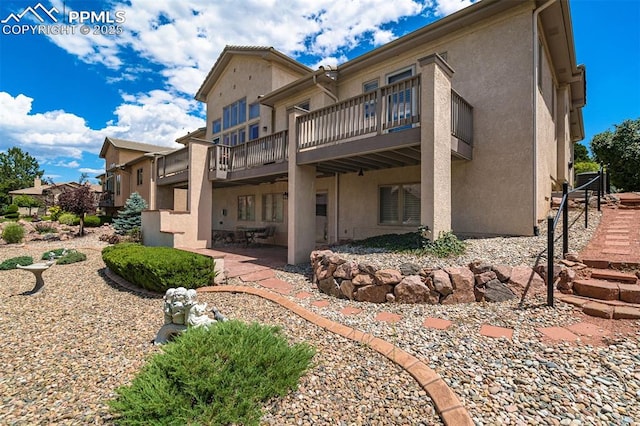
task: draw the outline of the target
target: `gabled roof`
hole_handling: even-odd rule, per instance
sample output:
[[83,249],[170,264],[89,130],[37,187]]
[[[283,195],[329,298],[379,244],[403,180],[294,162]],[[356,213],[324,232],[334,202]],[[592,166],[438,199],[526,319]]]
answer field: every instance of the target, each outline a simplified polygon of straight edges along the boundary
[[124,149],[146,153],[151,152],[160,151],[164,151],[170,149],[172,149],[165,146],[154,145],[109,137],[106,137],[100,152],[99,157],[104,158],[109,144],[110,144],[117,148]]
[[[65,183],[53,184],[46,184],[38,186],[26,188],[10,191],[9,194],[14,195],[28,195],[32,196],[37,195],[41,195],[51,189],[57,188],[68,187],[74,189],[79,188],[82,184],[75,182],[63,182]],[[99,185],[90,184],[90,190],[93,192],[102,192],[102,187]]]
[[303,75],[313,71],[306,66],[271,47],[251,46],[234,46],[226,45],[195,95],[195,99],[205,103],[207,95],[226,67],[235,55],[255,56],[265,60],[277,62],[286,67]]

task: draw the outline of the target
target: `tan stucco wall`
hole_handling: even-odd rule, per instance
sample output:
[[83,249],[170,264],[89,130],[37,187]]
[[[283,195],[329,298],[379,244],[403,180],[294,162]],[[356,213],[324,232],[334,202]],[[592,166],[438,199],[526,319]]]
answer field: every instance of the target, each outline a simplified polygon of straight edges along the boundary
[[[126,170],[130,172],[128,194],[125,199],[134,192],[138,192],[147,203],[148,206],[150,202],[150,197],[151,169],[153,164],[151,159],[146,158],[131,165]],[[142,185],[137,185],[137,170],[142,168]]]

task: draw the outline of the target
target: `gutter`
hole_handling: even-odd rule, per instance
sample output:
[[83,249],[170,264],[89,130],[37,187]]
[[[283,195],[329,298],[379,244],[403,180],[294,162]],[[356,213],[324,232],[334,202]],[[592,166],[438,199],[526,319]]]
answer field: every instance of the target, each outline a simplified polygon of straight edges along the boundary
[[532,17],[533,37],[533,53],[534,57],[533,66],[532,90],[533,100],[533,112],[532,116],[533,130],[533,179],[533,193],[532,197],[533,203],[533,213],[534,235],[539,235],[539,229],[537,223],[537,213],[538,215],[537,198],[538,185],[537,178],[537,145],[538,134],[537,125],[538,92],[538,68],[540,60],[539,55],[538,17],[540,13],[557,1],[555,0],[549,0],[541,6],[534,10]]

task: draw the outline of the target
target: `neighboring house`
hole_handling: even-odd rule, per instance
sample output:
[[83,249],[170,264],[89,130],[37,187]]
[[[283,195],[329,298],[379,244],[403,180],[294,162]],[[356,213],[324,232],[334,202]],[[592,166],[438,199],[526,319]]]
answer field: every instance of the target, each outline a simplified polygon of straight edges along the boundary
[[[37,211],[39,215],[45,215],[48,209],[58,203],[58,198],[61,193],[79,188],[82,184],[75,182],[70,182],[55,184],[42,184],[41,178],[35,178],[33,187],[16,190],[8,192],[14,200],[17,195],[25,195],[30,196],[42,202],[42,207],[38,208],[20,207],[20,215],[27,215]],[[102,193],[102,187],[99,185],[90,185],[91,192],[94,194],[97,206]]]
[[165,146],[160,146],[106,137],[100,152],[100,158],[105,158],[105,173],[96,177],[102,182],[103,195],[100,200],[99,205],[107,215],[115,215],[119,209],[123,207],[126,201],[133,192],[138,192],[150,207],[154,201],[151,188],[152,174],[155,170],[154,164],[157,156],[173,151],[172,149]]
[[[549,210],[551,191],[572,178],[573,143],[584,138],[581,107],[586,103],[585,67],[577,66],[568,0],[484,0],[334,68],[309,69],[269,47],[226,47],[195,96],[207,105],[206,137],[190,137],[186,147],[158,159],[158,165],[182,163],[185,167],[156,175],[157,209],[143,213],[144,244],[195,247],[210,247],[212,230],[233,230],[236,226],[276,225],[275,243],[288,246],[288,263],[306,262],[315,245],[388,233],[410,232],[425,224],[434,239],[448,230],[467,235],[533,235]],[[177,186],[187,190],[186,213],[175,207],[174,190]]]

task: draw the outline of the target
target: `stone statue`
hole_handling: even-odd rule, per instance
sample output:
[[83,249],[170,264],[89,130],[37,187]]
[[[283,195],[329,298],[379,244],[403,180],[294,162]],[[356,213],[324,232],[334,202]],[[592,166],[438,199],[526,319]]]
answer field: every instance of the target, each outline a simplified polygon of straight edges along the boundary
[[153,344],[162,344],[167,342],[171,337],[184,331],[189,327],[198,327],[202,326],[207,327],[218,321],[228,321],[217,309],[213,308],[214,319],[210,318],[206,313],[207,303],[197,303],[197,293],[195,289],[187,289],[183,287],[171,288],[167,290],[163,299],[164,324],[158,332]]

